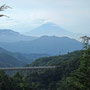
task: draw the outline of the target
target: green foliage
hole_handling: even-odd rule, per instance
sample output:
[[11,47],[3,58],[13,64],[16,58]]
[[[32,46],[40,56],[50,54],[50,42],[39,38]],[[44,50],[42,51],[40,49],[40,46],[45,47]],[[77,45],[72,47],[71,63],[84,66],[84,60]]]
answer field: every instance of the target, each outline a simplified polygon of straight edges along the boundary
[[25,65],[23,63],[11,55],[10,55],[7,53],[0,53],[0,67],[13,67]]
[[[54,66],[59,66],[58,68],[50,70],[43,71],[33,72],[29,74],[31,75],[28,75],[28,82],[31,83],[32,89],[36,90],[40,89],[41,90],[57,90],[57,89],[59,86],[59,81],[61,81],[63,77],[69,76],[69,72],[70,73],[78,68],[80,64],[80,59],[83,52],[84,51],[74,51],[76,52],[69,53],[65,55],[56,56],[50,57],[41,58],[37,60],[30,65],[28,66],[51,66],[49,65]],[[37,87],[38,85],[39,83],[39,87]],[[36,89],[37,88],[39,89]]]
[[84,52],[83,58],[81,59],[81,63],[79,68],[75,71],[72,73],[71,73],[70,77],[68,77],[64,80],[62,80],[61,86],[62,84],[61,89],[62,90],[90,90],[90,48],[88,49]]
[[11,83],[8,77],[4,72],[0,70],[0,90],[10,90],[11,89],[10,84]]
[[60,66],[61,64],[70,62],[75,61],[77,64],[79,62],[79,58],[80,59],[83,52],[84,51],[76,51],[69,53],[65,55],[54,56],[50,57],[46,57],[35,60],[32,64],[28,65],[29,66]]
[[13,87],[14,85],[13,90],[30,90],[29,84],[28,84],[25,76],[22,77],[18,72],[11,78],[12,80],[12,85]]
[[[12,77],[8,77],[4,72],[0,72],[0,78],[1,76],[0,83],[0,88],[3,88],[0,90],[71,90],[90,90],[90,49],[89,49],[85,51],[82,51],[77,51],[64,55],[49,57],[41,58],[37,60],[30,65],[28,66],[46,66],[50,65],[57,66],[55,65],[60,66],[54,69],[40,70],[30,71],[32,72],[27,71],[25,74],[25,72],[21,74],[22,73],[17,73],[13,76]],[[82,58],[81,56],[83,56],[83,59]],[[84,52],[84,56],[83,53],[83,52]],[[1,83],[3,82],[4,84]]]

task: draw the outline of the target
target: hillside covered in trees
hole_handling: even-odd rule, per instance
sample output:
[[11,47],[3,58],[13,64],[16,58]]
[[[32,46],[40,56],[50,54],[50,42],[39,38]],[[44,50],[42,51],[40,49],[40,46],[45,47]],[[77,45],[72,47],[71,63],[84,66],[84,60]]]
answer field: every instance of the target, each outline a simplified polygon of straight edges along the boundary
[[2,68],[9,67],[16,67],[25,66],[26,64],[30,64],[31,63],[36,59],[42,57],[48,56],[48,54],[34,54],[36,53],[27,54],[17,53],[11,52],[5,49],[0,47],[0,67],[4,67]]
[[81,55],[83,54],[83,51],[76,51],[63,55],[56,56],[46,57],[40,58],[36,60],[31,64],[29,65],[32,66],[59,66],[63,64],[67,64],[65,63],[69,64],[67,63],[72,62],[79,63]]
[[[83,51],[77,51],[69,53],[65,55],[55,56],[51,57],[41,58],[32,63],[32,64],[26,66],[44,66],[53,65],[53,66],[55,65],[60,66],[55,69],[53,69],[33,71],[29,72],[31,71],[22,72],[24,73],[22,75],[20,71],[20,73],[16,73],[16,74],[10,77],[9,77],[2,71],[0,71],[0,77],[1,75],[0,80],[1,80],[0,83],[1,83],[0,86],[1,90],[71,90],[69,89],[74,90],[88,90],[90,89],[89,85],[90,77],[89,73],[90,71],[89,69],[90,63],[89,59],[90,49]],[[10,83],[10,87],[9,85]]]

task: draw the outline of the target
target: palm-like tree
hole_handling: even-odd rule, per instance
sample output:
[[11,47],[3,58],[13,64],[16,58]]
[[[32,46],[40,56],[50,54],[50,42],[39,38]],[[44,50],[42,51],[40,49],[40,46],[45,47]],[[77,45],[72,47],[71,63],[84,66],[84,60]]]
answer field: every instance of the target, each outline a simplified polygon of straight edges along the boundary
[[[5,3],[4,5],[0,6],[0,12],[6,10],[7,9],[12,7],[6,5]],[[0,14],[0,17],[6,16],[7,17],[9,16],[3,15],[5,14]]]

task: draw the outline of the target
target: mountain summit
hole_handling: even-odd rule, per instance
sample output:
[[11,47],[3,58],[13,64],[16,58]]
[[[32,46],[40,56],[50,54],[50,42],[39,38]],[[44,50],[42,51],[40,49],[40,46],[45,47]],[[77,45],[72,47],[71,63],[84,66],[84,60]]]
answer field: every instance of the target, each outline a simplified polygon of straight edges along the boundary
[[45,35],[52,36],[61,36],[59,37],[64,36],[68,36],[72,37],[73,35],[73,33],[66,30],[62,28],[58,25],[51,22],[48,22],[36,28],[29,32],[28,33],[29,35],[36,36],[41,36]]

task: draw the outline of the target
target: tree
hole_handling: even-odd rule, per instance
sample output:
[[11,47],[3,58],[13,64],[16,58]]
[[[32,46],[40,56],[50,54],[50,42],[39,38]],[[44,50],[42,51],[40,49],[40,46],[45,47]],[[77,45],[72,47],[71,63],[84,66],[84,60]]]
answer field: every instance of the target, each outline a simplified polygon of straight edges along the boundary
[[75,71],[72,73],[71,73],[70,77],[65,78],[67,79],[62,80],[61,85],[61,90],[90,90],[90,48],[89,48],[86,50],[85,51],[83,55],[83,58],[82,58],[80,67]]
[[25,76],[21,76],[18,71],[11,79],[12,79],[12,83],[13,89],[11,90],[30,90],[30,87],[28,82],[27,81],[27,77]]
[[21,89],[20,85],[22,81],[22,77],[19,73],[18,71],[11,79],[12,79],[12,82],[13,90],[22,90],[22,87]]
[[[7,9],[12,7],[6,5],[5,3],[4,5],[0,6],[0,12],[6,10]],[[0,14],[0,17],[6,16],[7,17],[9,16],[3,15],[5,14]]]
[[0,90],[11,90],[10,81],[10,80],[6,74],[1,70],[0,71]]

